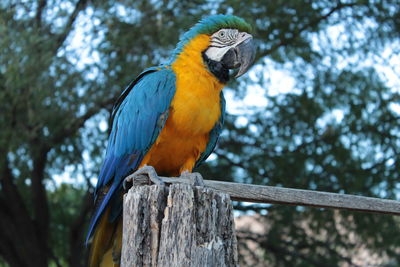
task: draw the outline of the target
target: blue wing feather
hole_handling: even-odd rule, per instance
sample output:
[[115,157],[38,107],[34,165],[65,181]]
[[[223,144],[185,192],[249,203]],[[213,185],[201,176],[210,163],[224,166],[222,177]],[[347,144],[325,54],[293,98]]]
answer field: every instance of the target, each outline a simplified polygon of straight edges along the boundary
[[122,191],[122,181],[128,174],[137,169],[144,156],[157,138],[165,123],[165,119],[160,125],[159,121],[160,115],[167,114],[176,88],[176,77],[172,70],[162,67],[154,67],[146,70],[137,77],[123,92],[113,108],[110,121],[111,129],[105,159],[102,166],[95,192],[97,198],[100,190],[106,186],[110,187],[103,197],[99,206],[95,212],[90,223],[89,230],[86,241],[88,241],[99,219],[107,206],[111,204],[111,220],[119,215],[122,208],[120,204],[120,194]]
[[223,127],[225,116],[225,110],[226,104],[224,96],[221,90],[220,97],[221,114],[218,121],[213,128],[210,133],[209,136],[208,145],[207,143],[206,149],[200,156],[195,165],[195,167],[197,167],[201,165],[209,156],[213,151],[218,141],[218,139]]

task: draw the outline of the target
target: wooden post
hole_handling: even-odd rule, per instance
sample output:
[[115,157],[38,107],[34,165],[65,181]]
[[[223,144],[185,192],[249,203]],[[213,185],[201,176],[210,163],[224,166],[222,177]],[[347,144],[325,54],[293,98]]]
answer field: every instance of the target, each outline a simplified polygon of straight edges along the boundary
[[124,197],[123,226],[123,237],[121,267],[141,266],[238,266],[237,243],[234,226],[232,205],[228,194],[215,191],[211,189],[202,187],[196,187],[186,184],[173,184],[168,187],[164,186],[133,186]]

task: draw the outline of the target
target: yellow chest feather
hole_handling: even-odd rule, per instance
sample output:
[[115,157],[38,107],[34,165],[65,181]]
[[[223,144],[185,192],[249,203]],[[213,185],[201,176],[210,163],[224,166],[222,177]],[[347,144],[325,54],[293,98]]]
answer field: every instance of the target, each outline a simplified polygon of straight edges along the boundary
[[224,85],[219,82],[205,67],[202,59],[201,52],[205,50],[209,44],[209,36],[205,35],[199,35],[186,45],[183,51],[171,66],[176,75],[176,92],[171,104],[168,118],[164,127],[155,143],[147,154],[141,165],[147,164],[155,167],[158,172],[167,175],[176,175],[185,170],[191,171],[200,154],[205,151],[206,146],[208,142],[209,133],[219,119],[221,114],[220,99],[220,93]]
[[173,69],[176,74],[176,93],[172,105],[172,111],[170,115],[171,121],[178,129],[182,130],[182,134],[194,135],[208,133],[216,123],[220,116],[220,92],[224,86],[205,68],[200,52],[205,50],[209,43],[209,37],[206,35],[200,35],[190,42],[179,56],[172,66]]

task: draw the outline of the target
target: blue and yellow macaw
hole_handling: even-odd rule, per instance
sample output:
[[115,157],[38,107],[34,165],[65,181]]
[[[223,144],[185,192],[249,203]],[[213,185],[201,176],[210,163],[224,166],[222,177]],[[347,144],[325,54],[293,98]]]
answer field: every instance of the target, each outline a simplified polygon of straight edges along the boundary
[[255,50],[250,26],[241,18],[229,15],[214,15],[203,19],[182,36],[168,64],[146,69],[124,90],[114,106],[111,117],[111,129],[105,158],[96,187],[96,207],[89,228],[87,243],[91,243],[90,266],[119,266],[122,231],[122,208],[123,182],[125,177],[146,165],[154,167],[158,174],[166,176],[177,176],[184,172],[190,172],[210,155],[215,146],[224,121],[225,103],[222,89],[229,79],[231,69],[239,69],[235,77],[241,76],[248,70],[254,60]]

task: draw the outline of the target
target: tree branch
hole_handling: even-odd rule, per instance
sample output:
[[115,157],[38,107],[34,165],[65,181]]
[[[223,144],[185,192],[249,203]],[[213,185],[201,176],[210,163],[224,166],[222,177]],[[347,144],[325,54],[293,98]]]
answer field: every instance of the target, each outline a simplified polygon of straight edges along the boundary
[[[0,254],[10,263],[14,262],[18,262],[18,264],[12,266],[23,266],[23,259],[29,258],[31,256],[29,253],[30,244],[28,240],[34,233],[27,232],[28,226],[19,224],[18,223],[15,212],[9,204],[4,197],[0,197],[0,241]],[[13,242],[18,239],[18,242]],[[18,228],[22,228],[21,230]]]
[[[31,219],[22,197],[14,183],[15,178],[12,173],[10,168],[10,164],[8,159],[7,154],[4,150],[0,150],[0,158],[2,162],[0,164],[0,175],[1,192],[4,197],[7,201],[7,206],[12,214],[14,221],[13,223],[21,227],[22,227],[21,232],[29,235],[29,232],[34,231],[33,227],[31,227]],[[0,229],[4,231],[7,231],[7,229]]]
[[44,9],[47,4],[47,1],[45,0],[40,0],[38,4],[38,5],[35,18],[37,27],[40,28],[41,28],[42,18],[42,14]]
[[276,50],[283,46],[285,46],[289,44],[299,37],[301,34],[303,32],[309,28],[315,26],[321,22],[322,21],[328,18],[333,14],[338,11],[344,8],[351,7],[352,7],[358,4],[356,3],[350,3],[344,4],[340,2],[326,14],[312,21],[308,24],[304,25],[297,30],[296,32],[292,32],[292,36],[288,38],[282,39],[277,43],[270,48],[266,50],[259,54],[257,58],[263,58],[263,57],[272,53]]
[[[47,228],[49,224],[48,207],[46,191],[42,183],[46,159],[47,151],[42,151],[45,155],[41,159],[33,158],[32,186],[33,200],[33,205],[35,209],[36,216],[35,225],[33,222],[23,199],[14,183],[15,178],[12,173],[6,151],[3,149],[0,154],[2,161],[0,167],[1,175],[0,180],[1,186],[1,191],[4,197],[0,198],[1,209],[3,212],[8,211],[10,220],[4,220],[7,218],[4,213],[1,220],[0,232],[7,234],[11,232],[12,236],[9,242],[20,247],[15,249],[20,254],[22,250],[24,255],[18,255],[25,261],[30,261],[34,265],[40,266],[44,264],[47,265],[47,258],[41,256],[49,251],[47,247],[48,236],[49,232]],[[18,240],[17,244],[12,240]],[[7,201],[5,206],[3,200]],[[31,248],[35,245],[37,247]]]
[[31,188],[32,192],[32,198],[35,214],[35,219],[37,230],[37,235],[41,237],[40,239],[42,244],[44,245],[43,249],[47,247],[47,243],[49,232],[49,212],[47,196],[45,187],[43,183],[44,177],[44,172],[46,164],[48,150],[45,148],[41,148],[38,153],[32,155],[33,165],[32,176],[31,178],[32,184]]
[[82,262],[82,258],[88,258],[85,255],[84,242],[83,237],[86,230],[83,226],[93,206],[93,196],[91,192],[87,191],[83,198],[81,208],[79,213],[75,220],[74,220],[70,226],[69,234],[70,236],[69,240],[70,244],[69,255],[68,260],[69,266],[79,266]]
[[67,125],[61,130],[53,135],[53,137],[47,143],[47,149],[51,149],[52,145],[55,145],[60,144],[67,138],[71,136],[76,133],[79,129],[83,127],[84,123],[95,115],[102,109],[112,105],[115,101],[117,97],[114,97],[110,98],[100,102],[91,108],[83,115],[75,119],[74,121]]
[[11,266],[23,266],[23,263],[20,262],[21,258],[22,255],[18,255],[14,249],[13,251],[13,245],[9,240],[8,238],[4,236],[3,232],[0,231],[0,241],[1,239],[0,246],[0,254],[6,261]]
[[81,10],[82,10],[87,6],[88,0],[79,0],[76,4],[74,9],[69,18],[68,19],[63,31],[57,38],[55,48],[55,53],[61,47],[71,31],[73,27],[73,25],[77,18]]

